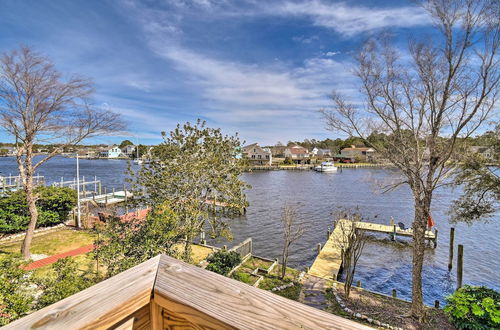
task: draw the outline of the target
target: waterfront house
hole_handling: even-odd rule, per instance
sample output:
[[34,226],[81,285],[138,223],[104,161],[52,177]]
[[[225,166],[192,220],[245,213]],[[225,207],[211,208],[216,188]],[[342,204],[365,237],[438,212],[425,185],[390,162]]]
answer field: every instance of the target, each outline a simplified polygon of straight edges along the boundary
[[250,145],[244,146],[242,149],[244,157],[248,160],[251,165],[272,165],[272,154],[269,148],[263,148],[258,145],[258,142]]
[[480,154],[485,160],[490,161],[494,161],[495,159],[495,151],[493,147],[485,146],[472,146],[469,148],[472,153],[476,154]]
[[311,156],[321,158],[332,157],[332,153],[330,149],[319,149],[321,148],[314,147],[311,151]]
[[121,150],[118,146],[114,145],[113,146],[109,146],[104,149],[100,151],[99,156],[102,158],[111,158],[109,159],[123,157],[123,154]]
[[291,159],[294,163],[301,164],[308,162],[310,158],[310,154],[306,148],[296,145],[295,146],[287,147],[284,152],[284,156],[287,158]]
[[370,147],[357,147],[353,145],[349,148],[345,148],[341,150],[340,155],[349,158],[364,161],[373,161],[375,158],[376,150]]
[[122,153],[126,155],[131,158],[134,158],[136,155],[136,146],[134,145],[128,145],[122,149]]
[[17,151],[18,150],[14,147],[8,146],[4,146],[0,147],[0,149],[2,149],[6,150],[5,155],[6,156],[15,156]]

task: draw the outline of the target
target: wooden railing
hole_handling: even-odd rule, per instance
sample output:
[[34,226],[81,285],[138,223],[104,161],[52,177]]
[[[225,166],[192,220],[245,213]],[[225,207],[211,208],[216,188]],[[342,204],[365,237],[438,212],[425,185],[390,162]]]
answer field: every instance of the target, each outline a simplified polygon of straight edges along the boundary
[[363,325],[299,303],[183,262],[163,255],[154,258],[74,295],[7,325],[5,329],[176,329],[328,329],[367,329]]

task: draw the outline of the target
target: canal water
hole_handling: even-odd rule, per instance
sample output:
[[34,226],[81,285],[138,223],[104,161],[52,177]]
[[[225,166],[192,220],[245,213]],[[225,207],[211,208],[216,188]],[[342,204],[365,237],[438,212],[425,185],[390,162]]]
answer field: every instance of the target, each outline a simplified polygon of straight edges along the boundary
[[[297,207],[300,220],[305,223],[305,235],[291,247],[290,265],[300,269],[311,266],[317,253],[316,246],[326,242],[328,228],[332,228],[333,214],[339,207],[357,209],[363,215],[364,221],[388,224],[392,216],[396,222],[403,222],[407,227],[411,225],[413,214],[413,203],[410,190],[405,186],[387,193],[378,193],[380,184],[389,182],[398,176],[396,171],[390,169],[370,168],[345,169],[340,173],[321,173],[310,171],[258,171],[243,174],[243,179],[253,187],[246,193],[250,204],[245,215],[229,220],[234,238],[233,243],[221,240],[211,243],[230,246],[249,237],[253,239],[255,254],[271,258],[280,257],[283,240],[280,217],[283,206],[289,204]],[[365,247],[356,271],[355,281],[360,280],[366,289],[388,294],[395,288],[400,298],[411,299],[411,239],[401,238],[394,242],[385,234],[373,235]],[[464,244],[464,284],[485,285],[500,291],[500,261],[498,256],[499,238],[496,222],[500,219],[498,215],[488,223],[477,223],[471,226],[455,224],[455,244]],[[437,249],[430,247],[426,250],[423,285],[425,302],[430,305],[437,299],[444,303],[444,297],[453,292],[456,284],[456,250],[453,270],[448,273],[449,232],[450,228],[448,212],[451,201],[459,196],[460,191],[449,188],[441,188],[435,192],[432,207],[432,215],[439,232]],[[80,160],[80,174],[91,180],[95,176],[102,181],[103,187],[123,189],[127,160]],[[75,159],[59,157],[41,166],[39,174],[44,175],[47,182],[60,181],[62,175],[65,179],[74,179],[76,171]],[[0,175],[17,174],[14,158],[0,158]]]

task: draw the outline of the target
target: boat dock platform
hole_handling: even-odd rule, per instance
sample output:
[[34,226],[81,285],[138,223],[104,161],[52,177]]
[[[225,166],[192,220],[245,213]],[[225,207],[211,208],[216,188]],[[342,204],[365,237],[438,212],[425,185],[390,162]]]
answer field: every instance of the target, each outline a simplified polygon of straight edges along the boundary
[[133,197],[132,193],[128,191],[118,191],[116,192],[108,193],[106,194],[94,195],[90,197],[81,198],[80,201],[83,202],[93,202],[99,205],[106,206],[120,203],[125,202],[129,199]]
[[[338,242],[342,242],[344,233],[341,229],[342,225],[350,225],[350,221],[342,219],[338,221],[336,226],[310,268],[307,274],[327,279],[332,279],[336,280],[342,268],[342,257],[341,246]],[[371,232],[386,233],[391,235],[393,240],[395,240],[396,236],[413,236],[413,230],[411,229],[402,230],[396,225],[387,225],[365,222],[356,222],[356,228],[362,230]],[[437,235],[437,230],[434,232],[427,230],[424,238],[434,242],[434,247],[436,247]]]

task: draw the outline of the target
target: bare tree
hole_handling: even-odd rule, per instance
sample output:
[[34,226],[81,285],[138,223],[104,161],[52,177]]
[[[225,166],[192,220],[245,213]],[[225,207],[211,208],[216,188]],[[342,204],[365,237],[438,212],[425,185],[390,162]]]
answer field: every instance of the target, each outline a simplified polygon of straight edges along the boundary
[[366,241],[366,236],[364,232],[356,228],[356,222],[361,221],[361,214],[353,212],[349,210],[339,211],[336,222],[336,225],[339,229],[340,233],[339,240],[335,243],[337,243],[342,252],[342,265],[345,276],[344,291],[346,297],[349,298],[351,288],[354,277],[356,266],[364,248]]
[[[122,129],[123,125],[118,114],[94,108],[89,102],[93,91],[91,82],[83,78],[74,76],[64,80],[50,61],[27,47],[23,47],[18,50],[4,53],[0,59],[0,125],[15,138],[17,164],[26,195],[30,219],[21,250],[24,258],[30,258],[30,246],[38,217],[36,202],[38,197],[34,190],[33,177],[37,168],[50,159],[59,154],[67,147],[77,144],[86,138],[100,134],[114,132]],[[34,164],[34,143],[53,143],[58,145],[54,150]]]
[[[432,18],[437,32],[418,41],[409,40],[409,57],[401,57],[386,37],[368,41],[357,56],[357,69],[355,73],[361,82],[361,91],[367,102],[361,106],[350,102],[337,92],[332,95],[333,110],[321,110],[330,129],[361,137],[399,169],[405,179],[387,189],[391,189],[402,184],[408,184],[413,192],[415,210],[413,228],[412,315],[420,320],[424,317],[421,276],[424,257],[426,225],[430,210],[433,193],[454,170],[454,166],[450,163],[459,138],[468,137],[494,113],[499,87],[499,61],[498,57],[500,2],[492,0],[431,0],[421,3]],[[381,138],[376,143],[367,139],[371,133],[378,133]]]
[[296,208],[288,205],[285,205],[282,212],[281,220],[283,227],[283,235],[284,241],[282,257],[282,263],[281,278],[284,278],[286,274],[287,262],[288,264],[289,249],[290,245],[302,237],[304,233],[304,228],[303,223],[298,223],[298,218]]

